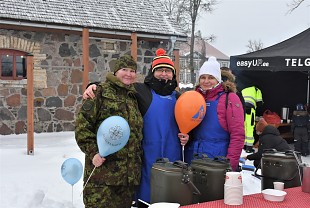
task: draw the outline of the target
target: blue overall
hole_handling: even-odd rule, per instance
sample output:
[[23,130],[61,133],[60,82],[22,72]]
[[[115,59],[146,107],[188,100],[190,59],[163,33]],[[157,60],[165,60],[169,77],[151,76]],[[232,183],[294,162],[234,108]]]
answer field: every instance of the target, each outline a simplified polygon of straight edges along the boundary
[[189,142],[185,147],[185,162],[190,164],[194,154],[198,153],[202,153],[206,154],[209,158],[213,158],[219,156],[226,156],[229,143],[229,134],[221,126],[218,119],[217,108],[219,97],[224,93],[220,93],[215,101],[207,101],[206,104],[207,108],[206,109],[206,114],[203,120],[193,131],[193,141]]
[[141,183],[137,190],[136,195],[136,199],[141,199],[147,202],[150,202],[150,176],[151,168],[156,159],[165,157],[166,158],[173,162],[177,160],[181,160],[182,157],[180,141],[178,137],[179,130],[175,119],[174,112],[175,105],[176,101],[176,92],[174,91],[171,95],[167,96],[163,96],[157,95],[152,89],[152,94],[153,98],[151,104],[143,118],[144,122],[143,127],[143,135],[142,146],[144,154],[143,157]]

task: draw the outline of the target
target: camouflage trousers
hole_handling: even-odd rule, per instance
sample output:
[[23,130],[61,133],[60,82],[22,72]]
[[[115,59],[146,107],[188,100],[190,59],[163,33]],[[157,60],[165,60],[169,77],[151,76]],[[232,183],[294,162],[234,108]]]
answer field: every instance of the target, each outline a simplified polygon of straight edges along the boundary
[[89,184],[85,187],[83,194],[83,199],[85,207],[86,208],[130,208],[132,204],[133,198],[135,191],[135,186],[108,186],[106,185],[98,187],[98,186],[94,187]]

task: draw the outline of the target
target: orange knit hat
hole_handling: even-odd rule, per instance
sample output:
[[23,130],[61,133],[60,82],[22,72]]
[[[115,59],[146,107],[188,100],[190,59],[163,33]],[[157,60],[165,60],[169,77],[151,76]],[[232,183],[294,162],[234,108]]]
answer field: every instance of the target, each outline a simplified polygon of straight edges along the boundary
[[263,131],[268,124],[264,118],[261,118],[257,124],[256,125],[256,131],[263,132]]
[[161,48],[159,48],[156,52],[156,56],[153,60],[152,65],[152,72],[159,68],[170,68],[173,72],[175,75],[175,71],[174,64],[170,57],[167,55],[165,50]]

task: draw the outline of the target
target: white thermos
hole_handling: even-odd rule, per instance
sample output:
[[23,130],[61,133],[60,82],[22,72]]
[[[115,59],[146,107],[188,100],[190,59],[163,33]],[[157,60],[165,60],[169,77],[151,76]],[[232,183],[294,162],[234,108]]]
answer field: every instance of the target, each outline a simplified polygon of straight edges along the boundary
[[281,112],[281,119],[285,122],[287,122],[289,118],[289,108],[287,107],[282,107]]

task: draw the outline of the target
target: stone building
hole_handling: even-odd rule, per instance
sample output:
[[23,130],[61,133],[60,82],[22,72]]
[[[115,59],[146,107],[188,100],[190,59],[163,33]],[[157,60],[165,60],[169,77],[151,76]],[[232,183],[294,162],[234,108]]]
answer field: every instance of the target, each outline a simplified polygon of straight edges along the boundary
[[138,73],[141,81],[149,69],[157,48],[162,47],[175,57],[175,62],[178,63],[178,51],[175,46],[186,40],[186,36],[173,20],[166,17],[165,10],[160,1],[154,0],[143,1],[139,0],[125,0],[106,1],[87,0],[79,1],[45,0],[41,1],[33,0],[22,1],[10,0],[2,0],[0,4],[1,9],[0,16],[0,135],[27,133],[27,85],[27,57],[33,56],[33,69],[34,103],[34,132],[46,132],[73,131],[74,127],[75,116],[82,102],[82,94],[87,83],[95,81],[104,81],[107,72],[112,71],[116,60],[120,55],[130,54],[138,61]]

